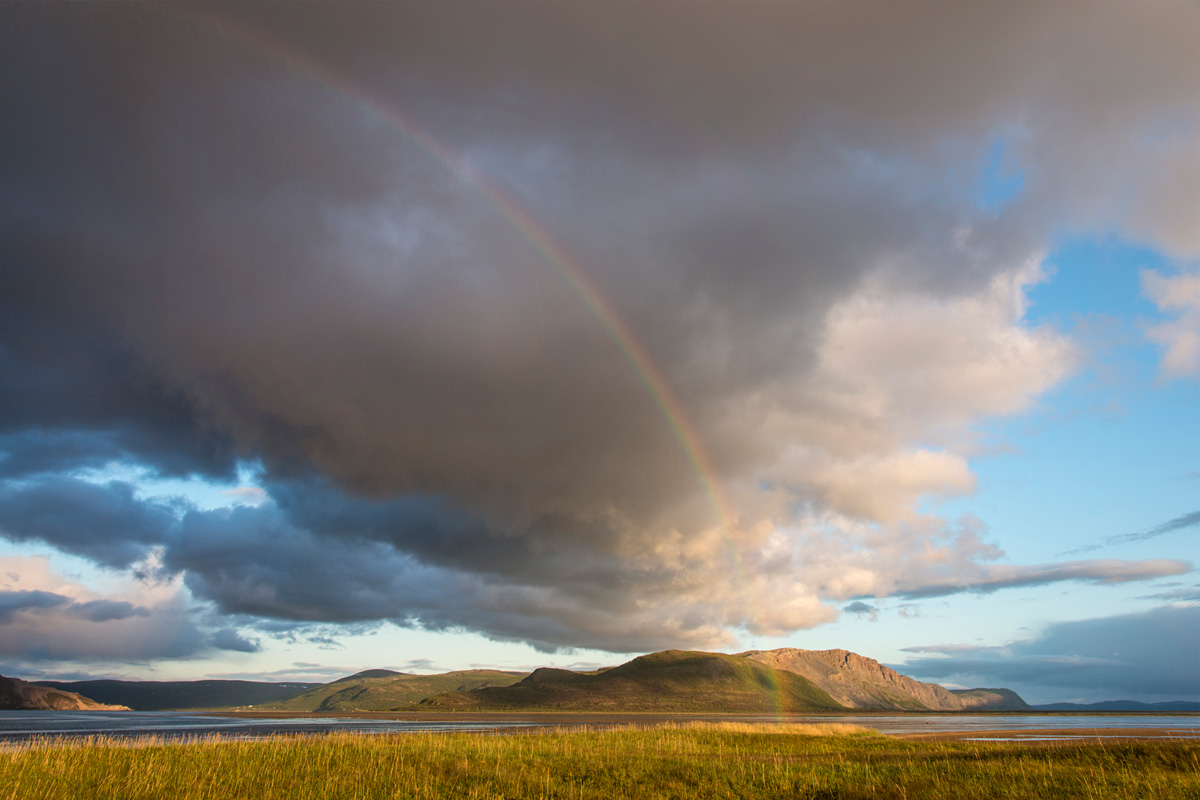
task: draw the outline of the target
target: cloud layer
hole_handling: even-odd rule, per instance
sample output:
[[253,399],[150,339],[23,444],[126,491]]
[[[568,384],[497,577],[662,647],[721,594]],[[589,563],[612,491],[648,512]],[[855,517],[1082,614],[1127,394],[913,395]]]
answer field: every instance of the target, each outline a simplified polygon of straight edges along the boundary
[[[1106,225],[1191,256],[1200,200],[1175,178],[1196,166],[1194,6],[884,8],[872,6],[485,6],[385,5],[338,9],[316,6],[6,8],[0,47],[4,118],[0,234],[0,535],[49,544],[112,569],[133,569],[151,554],[199,600],[249,618],[312,621],[390,620],[535,642],[629,650],[729,644],[736,630],[781,633],[831,620],[850,597],[1025,585],[1053,580],[1130,580],[1181,571],[1179,562],[1109,562],[997,568],[1000,553],[976,527],[920,512],[921,499],[972,492],[973,427],[985,418],[1024,412],[1075,368],[1077,348],[1059,333],[1027,324],[1024,299],[1053,233]],[[242,462],[262,462],[268,503],[215,512],[142,496],[134,485],[89,477],[116,463],[156,475],[231,479]],[[1001,208],[975,196],[980,171],[998,141],[1027,178]],[[1171,309],[1182,284],[1147,281],[1151,292]],[[28,598],[21,615],[73,609]]]
[[0,658],[20,672],[43,669],[47,665],[108,663],[113,664],[143,663],[201,656],[216,650],[254,651],[255,645],[228,628],[213,629],[197,623],[189,607],[188,598],[176,581],[147,587],[131,581],[112,594],[103,595],[51,571],[46,557],[0,557]]
[[1195,669],[1200,657],[1200,606],[1190,604],[1161,607],[1147,612],[1049,625],[1038,637],[1000,647],[948,646],[908,648],[911,652],[935,654],[930,656],[910,658],[902,667],[904,673],[918,678],[978,685],[981,676],[1015,688],[1023,687],[1048,701],[1061,699],[1065,690],[1074,691],[1082,701],[1117,699],[1147,699],[1152,702],[1168,699],[1200,700],[1200,677]]

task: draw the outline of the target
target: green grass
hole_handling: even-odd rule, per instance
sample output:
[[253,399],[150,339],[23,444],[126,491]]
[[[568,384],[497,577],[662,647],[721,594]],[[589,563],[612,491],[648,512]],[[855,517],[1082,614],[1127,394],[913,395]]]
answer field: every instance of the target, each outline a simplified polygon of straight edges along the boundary
[[524,678],[527,674],[489,670],[468,670],[436,675],[417,675],[373,670],[317,687],[289,699],[257,705],[257,710],[277,710],[315,712],[360,711],[385,711],[418,703],[428,697],[442,693],[461,692],[489,686],[507,686]]
[[372,736],[351,734],[253,741],[135,742],[95,739],[71,744],[36,742],[0,750],[0,796],[3,800],[71,798],[259,799],[374,798],[647,798],[884,798],[1094,798],[1183,800],[1200,797],[1200,743],[1178,741],[1041,745],[909,742],[834,726],[761,725],[692,723],[643,729],[586,730],[501,736],[463,733]]

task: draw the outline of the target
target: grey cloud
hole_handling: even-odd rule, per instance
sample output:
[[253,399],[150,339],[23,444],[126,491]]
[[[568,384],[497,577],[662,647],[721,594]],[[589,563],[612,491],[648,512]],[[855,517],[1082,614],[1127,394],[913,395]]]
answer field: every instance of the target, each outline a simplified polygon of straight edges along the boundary
[[249,653],[259,652],[261,647],[258,641],[249,640],[233,629],[226,628],[216,631],[211,638],[212,647],[222,650]]
[[1136,561],[1106,559],[1102,560],[1086,560],[1045,565],[981,565],[971,568],[968,574],[923,581],[918,585],[900,585],[894,593],[897,597],[911,599],[938,597],[966,592],[989,593],[1008,588],[1037,586],[1064,581],[1078,581],[1106,584],[1145,580],[1187,573],[1194,567],[1188,562],[1170,559],[1152,559]]
[[1200,586],[1194,586],[1170,589],[1141,596],[1137,599],[1148,599],[1164,601],[1185,602],[1200,602]]
[[848,613],[852,613],[858,615],[870,615],[873,619],[877,616],[878,610],[877,608],[861,601],[856,601],[845,606],[843,610]]
[[104,622],[137,616],[146,617],[151,613],[148,609],[123,601],[114,601],[105,599],[83,602],[77,602],[66,596],[51,592],[34,590],[32,591],[0,591],[0,623],[12,622],[14,615],[22,611],[51,609],[67,616],[93,622]]
[[315,635],[306,637],[307,642],[322,646],[322,649],[344,649],[344,645],[333,637]]
[[[186,514],[178,538],[163,550],[164,569],[183,572],[186,584],[196,597],[214,602],[223,613],[306,622],[358,623],[385,620],[437,630],[468,628],[500,639],[525,640],[550,651],[580,642],[621,651],[652,649],[654,641],[697,645],[712,641],[703,616],[665,624],[643,614],[640,619],[615,563],[607,568],[595,559],[572,558],[550,547],[509,560],[500,553],[506,536],[475,528],[475,538],[455,538],[462,514],[446,508],[437,516],[437,504],[421,499],[375,503],[343,497],[325,489],[322,515],[294,521],[275,504]],[[654,575],[641,576],[643,594],[654,592]],[[458,558],[451,557],[441,540],[458,541]],[[331,518],[341,522],[333,531],[324,530]],[[670,585],[661,585],[658,592],[669,596]],[[332,508],[336,497],[342,508]]]
[[12,622],[13,616],[25,610],[38,609],[59,608],[72,603],[71,599],[56,593],[34,590],[36,591],[0,591],[0,623]]
[[[56,304],[45,288],[31,285],[32,279],[14,270],[0,270],[8,304],[0,321],[0,379],[6,390],[0,398],[0,475],[17,476],[99,467],[112,461],[133,459],[166,475],[200,475],[225,479],[234,475],[235,459],[229,436],[212,428],[193,404],[153,374],[152,370],[110,331],[74,318]],[[10,246],[10,236],[0,227],[0,251]],[[29,263],[17,253],[9,264]]]
[[1018,689],[1025,685],[1045,702],[1064,697],[1088,697],[1096,700],[1153,698],[1200,699],[1200,675],[1195,668],[1200,661],[1200,605],[1164,606],[1147,612],[1049,625],[1038,637],[1001,647],[943,646],[906,648],[909,652],[938,653],[940,657],[911,658],[898,668],[914,677]]
[[136,499],[132,485],[117,481],[101,485],[70,477],[52,476],[37,481],[0,483],[0,533],[15,541],[40,540],[66,551],[82,555],[108,567],[127,567],[145,556],[149,547],[162,543],[177,521],[170,509]]
[[1061,553],[1057,555],[1069,555],[1097,550],[1105,546],[1116,545],[1155,538],[1182,530],[1200,525],[1200,511],[1194,511],[1179,516],[1161,524],[1136,532],[1106,537],[1101,544],[1092,545]]
[[[853,414],[814,372],[829,312],[876,272],[921,297],[972,298],[1066,226],[1123,225],[1129,180],[1112,180],[1113,163],[1148,172],[1172,162],[1145,132],[1196,113],[1192,6],[1075,8],[989,4],[944,8],[770,4],[739,6],[356,4],[355,6],[4,6],[0,28],[0,173],[0,474],[16,480],[0,488],[0,529],[9,540],[42,541],[110,567],[125,567],[161,548],[165,567],[225,613],[300,622],[385,620],[528,639],[546,647],[586,644],[632,650],[718,642],[722,631],[746,625],[703,480],[660,408],[659,385],[673,388],[718,481],[738,497],[738,524],[789,526],[796,497],[822,510],[830,502],[805,473],[777,492],[733,491],[771,478],[794,445],[834,461],[884,456],[938,427]],[[166,475],[233,476],[239,458],[262,459],[273,504],[223,515],[139,503],[128,486],[93,486],[62,475],[120,460]],[[904,588],[912,596],[1069,580],[1170,573],[1177,565],[996,570]],[[1031,177],[1024,192],[996,215],[964,202],[991,141],[1016,124],[1013,158]],[[501,194],[472,184],[472,169]],[[791,627],[823,616],[789,616]]]
[[1153,538],[1200,525],[1200,511],[1194,511],[1180,516],[1161,524],[1142,531],[1109,538],[1104,541],[1109,544],[1115,544],[1133,541],[1140,541]]
[[74,603],[67,611],[67,615],[97,623],[127,619],[131,617],[147,617],[151,615],[150,609],[124,601],[117,601],[103,599],[80,603]]
[[50,595],[40,601],[30,602],[28,597],[18,608],[0,601],[0,657],[31,663],[54,662],[59,665],[105,662],[138,662],[191,657],[209,651],[208,635],[190,620],[182,610],[169,607],[146,608],[125,602],[105,599],[78,603],[52,593],[38,592],[4,592],[0,595]]
[[[138,109],[131,120],[111,113],[92,126],[95,148],[118,156],[63,166],[55,138],[27,142],[51,175],[71,168],[72,180],[116,201],[112,214],[93,221],[74,203],[46,202],[57,214],[39,223],[57,245],[26,241],[14,263],[34,264],[94,306],[49,305],[39,279],[25,278],[10,296],[61,338],[66,314],[82,337],[102,328],[168,397],[177,396],[244,448],[261,448],[276,469],[300,457],[347,483],[373,491],[448,491],[493,514],[506,504],[522,516],[566,514],[575,525],[611,504],[639,523],[695,487],[660,419],[615,349],[547,266],[529,268],[531,255],[499,216],[472,197],[429,200],[444,190],[426,154],[346,115],[346,99],[282,71],[268,57],[217,46],[207,23],[79,12],[97,27],[68,28],[23,10],[13,16],[40,33],[9,52],[43,68],[38,106],[25,128],[47,114],[81,114],[108,105]],[[972,272],[943,245],[964,221],[887,175],[894,162],[921,174],[929,156],[907,152],[956,121],[968,136],[992,119],[986,91],[1028,23],[1024,14],[956,13],[957,20],[897,18],[922,46],[855,13],[709,10],[692,22],[699,36],[743,45],[712,61],[682,58],[695,39],[670,36],[674,13],[591,10],[537,17],[536,25],[480,8],[467,18],[434,9],[365,10],[338,16],[316,7],[294,17],[262,9],[237,11],[245,23],[333,70],[389,56],[391,69],[354,68],[352,77],[397,107],[432,116],[447,103],[461,104],[473,117],[445,127],[467,137],[457,148],[517,146],[530,132],[526,103],[537,103],[544,128],[534,140],[564,154],[546,181],[589,187],[556,206],[540,207],[541,173],[512,174],[516,193],[553,224],[645,343],[701,420],[744,394],[768,389],[781,366],[803,364],[824,309],[881,259],[935,271],[930,287]],[[1168,47],[1155,48],[1155,66],[1121,40],[1114,51],[1075,54],[1060,65],[1097,88],[1100,74],[1149,72],[1135,103],[1177,85]],[[720,133],[709,187],[657,146],[642,154],[644,140],[673,136],[694,117],[696,130]],[[563,44],[591,31],[598,41],[624,42],[619,60],[608,49],[577,51],[566,70],[556,61]],[[717,439],[717,465],[730,473],[763,456]],[[664,80],[642,108],[620,80],[624,70]],[[906,142],[881,165],[838,158],[837,149],[869,153]],[[68,62],[41,65],[39,53],[59,35],[71,45]],[[642,118],[664,96],[682,109],[682,120]],[[609,161],[584,157],[596,134],[607,129]],[[63,272],[86,254],[100,265],[89,280]],[[835,107],[814,74],[838,74],[840,100]],[[851,29],[853,53],[839,54],[828,34]],[[979,262],[976,282],[1010,259],[995,253]],[[596,224],[624,205],[616,240]],[[974,44],[964,48],[932,34],[947,25]],[[504,92],[509,82],[537,86],[533,97]],[[345,229],[345,215],[386,226]],[[894,103],[915,86],[925,103]],[[1116,15],[1094,24],[1107,33],[1125,20]],[[591,112],[617,126],[600,126],[571,112]],[[881,140],[844,144],[855,131]],[[903,71],[882,54],[905,52]],[[1052,14],[1031,19],[1054,26],[1067,24]],[[715,353],[695,352],[695,342],[713,342]],[[666,296],[681,313],[663,316]],[[1021,239],[998,229],[993,242]],[[914,241],[913,229],[939,231]],[[599,95],[582,104],[580,87]]]
[[[384,499],[356,498],[312,477],[268,484],[272,500],[261,505],[202,511],[190,508],[179,519],[151,501],[135,499],[125,484],[94,485],[66,479],[64,492],[51,491],[58,481],[33,482],[23,489],[47,494],[38,504],[23,500],[5,509],[15,518],[39,521],[53,508],[56,526],[39,522],[38,535],[64,550],[87,556],[100,553],[116,564],[115,554],[142,555],[153,545],[164,574],[180,574],[195,598],[214,603],[218,612],[208,624],[220,625],[221,614],[275,637],[323,636],[320,623],[361,626],[387,621],[434,630],[469,629],[500,639],[528,641],[545,651],[580,645],[625,652],[651,650],[663,646],[710,647],[721,642],[712,621],[726,618],[720,604],[728,599],[703,582],[708,573],[699,557],[666,564],[648,558],[619,560],[582,547],[570,537],[555,539],[551,530],[530,531],[492,526],[442,499],[424,496]],[[970,583],[930,583],[898,593],[902,596],[924,597],[1069,580],[1128,581],[1186,571],[1183,563],[1099,561],[1037,567],[978,567]],[[127,603],[97,601],[64,608],[66,615],[98,621],[149,613]],[[849,613],[875,613],[872,605],[859,601],[845,607]],[[648,598],[656,604],[648,610],[641,606]]]

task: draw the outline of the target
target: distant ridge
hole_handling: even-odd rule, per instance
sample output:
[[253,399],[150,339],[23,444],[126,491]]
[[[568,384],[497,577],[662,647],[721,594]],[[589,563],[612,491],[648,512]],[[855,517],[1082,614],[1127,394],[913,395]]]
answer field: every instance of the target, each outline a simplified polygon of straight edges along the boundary
[[416,675],[375,668],[317,686],[293,697],[258,705],[258,709],[305,712],[372,711],[385,711],[418,703],[428,697],[449,692],[458,692],[493,686],[506,686],[525,678],[528,673],[491,670],[464,670],[435,675]]
[[101,702],[118,704],[139,711],[221,709],[241,706],[253,706],[289,698],[320,684],[312,683],[277,683],[231,680],[210,680],[166,682],[105,680],[92,680],[75,682],[39,681],[35,685],[73,692],[78,692]]
[[0,676],[0,709],[17,710],[130,710],[125,706],[100,703],[76,693],[30,683],[22,680]]
[[1011,690],[977,689],[954,692],[936,684],[923,683],[902,675],[875,660],[841,649],[816,651],[791,648],[782,648],[768,651],[747,651],[740,656],[803,676],[818,686],[845,707],[854,709],[951,711],[974,710],[1028,710],[1029,706]]
[[1033,710],[1044,711],[1090,711],[1167,712],[1200,712],[1200,702],[1192,701],[1170,701],[1154,703],[1148,703],[1126,700],[1113,700],[1086,704],[1066,703],[1041,704],[1032,706]]
[[950,691],[965,704],[963,710],[1011,711],[1024,710],[1033,710],[1033,707],[1029,705],[1012,690],[1000,688],[979,688],[963,690],[952,690]]
[[423,701],[418,708],[423,711],[562,710],[578,711],[741,712],[771,713],[795,711],[841,710],[841,705],[807,678],[738,656],[715,653],[671,650],[643,656],[611,669],[587,673],[545,668],[536,670],[525,679],[510,686],[439,695]]
[[386,669],[369,669],[333,681],[333,683],[350,682],[350,681],[379,678],[388,678],[398,676],[409,676],[409,674]]

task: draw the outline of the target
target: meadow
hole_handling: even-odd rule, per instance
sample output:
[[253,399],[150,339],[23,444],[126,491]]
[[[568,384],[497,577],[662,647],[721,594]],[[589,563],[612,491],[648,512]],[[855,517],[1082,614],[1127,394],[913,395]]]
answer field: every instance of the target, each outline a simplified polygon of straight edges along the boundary
[[0,799],[86,798],[199,800],[203,798],[371,799],[376,798],[484,799],[551,798],[823,798],[905,798],[1127,798],[1200,799],[1200,743],[1193,741],[1103,741],[1030,744],[901,740],[842,725],[784,725],[733,723],[686,723],[643,728],[552,730],[510,735],[451,733],[384,735],[341,734],[246,741],[212,739],[185,741],[92,739],[25,742],[0,751]]

